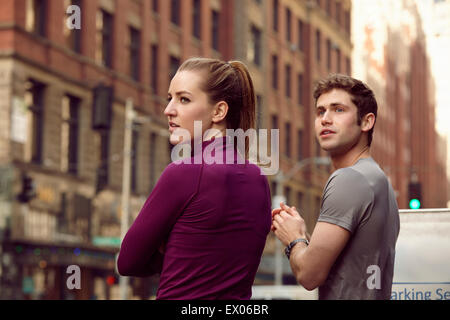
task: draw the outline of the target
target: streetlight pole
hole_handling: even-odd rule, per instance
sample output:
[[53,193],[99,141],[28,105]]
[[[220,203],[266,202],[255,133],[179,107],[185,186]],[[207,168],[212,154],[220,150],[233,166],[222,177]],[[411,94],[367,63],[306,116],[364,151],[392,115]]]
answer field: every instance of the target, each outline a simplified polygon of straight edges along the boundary
[[[131,157],[132,129],[134,116],[133,105],[131,98],[126,99],[125,118],[124,142],[123,159],[123,165],[122,188],[121,215],[121,242],[122,242],[129,227],[129,211],[130,191],[131,169]],[[128,297],[128,292],[129,278],[123,276],[119,278],[120,298],[125,301]]]
[[[276,189],[275,194],[272,199],[272,209],[279,207],[280,202],[286,202],[286,198],[283,194],[283,185],[286,181],[290,180],[293,176],[305,166],[312,162],[319,165],[326,165],[330,164],[330,159],[327,157],[309,157],[311,158],[306,158],[296,163],[296,164],[287,174],[283,174],[281,168],[276,176],[275,175]],[[282,255],[282,243],[276,238],[275,249],[275,266],[274,271],[275,285],[280,286],[282,285],[283,266]]]

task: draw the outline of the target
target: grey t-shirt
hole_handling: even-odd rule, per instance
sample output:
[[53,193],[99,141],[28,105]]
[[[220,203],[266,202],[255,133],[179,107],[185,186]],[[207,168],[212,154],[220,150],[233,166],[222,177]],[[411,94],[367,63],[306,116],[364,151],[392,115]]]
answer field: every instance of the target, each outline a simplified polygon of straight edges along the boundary
[[363,158],[352,166],[336,170],[329,178],[324,189],[320,214],[317,221],[331,223],[342,227],[351,232],[351,237],[332,267],[325,282],[319,288],[319,299],[390,299],[391,294],[396,243],[400,227],[398,208],[394,191],[390,183],[382,170],[372,158]]

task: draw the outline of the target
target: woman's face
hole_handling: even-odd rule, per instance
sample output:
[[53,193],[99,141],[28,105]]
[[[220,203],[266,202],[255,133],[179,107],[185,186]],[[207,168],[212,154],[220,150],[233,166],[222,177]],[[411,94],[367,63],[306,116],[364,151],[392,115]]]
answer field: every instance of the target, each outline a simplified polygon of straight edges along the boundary
[[194,121],[201,121],[202,129],[202,136],[205,131],[212,126],[213,106],[209,103],[207,94],[201,90],[200,86],[202,79],[202,73],[194,71],[180,71],[175,75],[171,81],[168,92],[168,104],[164,111],[164,115],[168,117],[170,136],[170,144],[175,145],[181,142],[185,142],[182,133],[183,129],[188,131],[192,140],[194,137]]

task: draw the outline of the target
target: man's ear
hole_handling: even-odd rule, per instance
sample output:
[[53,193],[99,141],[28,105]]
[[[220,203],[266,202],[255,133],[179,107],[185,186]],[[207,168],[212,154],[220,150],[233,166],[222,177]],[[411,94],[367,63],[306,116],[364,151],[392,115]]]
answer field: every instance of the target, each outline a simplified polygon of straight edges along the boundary
[[362,117],[361,125],[361,129],[363,132],[367,132],[371,130],[374,126],[375,122],[375,117],[374,113],[368,113]]
[[216,103],[214,107],[213,106],[212,122],[214,123],[218,123],[222,121],[226,117],[228,110],[228,105],[225,101],[221,101],[217,103]]

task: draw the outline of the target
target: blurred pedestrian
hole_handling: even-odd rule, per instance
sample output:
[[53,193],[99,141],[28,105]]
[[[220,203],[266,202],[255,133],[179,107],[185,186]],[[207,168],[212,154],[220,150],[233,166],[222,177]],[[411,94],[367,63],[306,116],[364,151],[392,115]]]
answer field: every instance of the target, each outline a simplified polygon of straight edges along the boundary
[[[258,166],[248,161],[248,145],[244,152],[239,152],[232,136],[227,136],[226,129],[241,129],[245,131],[253,127],[255,116],[255,95],[251,78],[246,66],[239,61],[227,62],[203,58],[191,58],[183,63],[171,81],[168,93],[168,104],[164,112],[168,119],[170,134],[170,143],[176,146],[181,143],[192,145],[190,159],[179,164],[173,162],[166,167],[154,188],[122,242],[118,260],[118,270],[121,275],[144,277],[160,272],[160,281],[156,299],[250,299],[251,289],[271,225],[271,207],[270,192],[267,179]],[[200,121],[202,128],[200,139],[195,135],[194,121]],[[200,163],[194,160],[199,156],[204,158]],[[223,164],[211,160],[223,159]]]
[[399,216],[395,193],[387,177],[370,155],[370,147],[377,114],[377,103],[373,93],[364,83],[351,77],[342,75],[333,75],[318,82],[314,92],[316,102],[315,133],[320,146],[329,153],[335,170],[328,179],[324,189],[319,217],[310,239],[307,235],[306,225],[296,208],[281,203],[279,208],[272,210],[273,220],[272,229],[286,247],[286,254],[298,282],[308,290],[319,288],[319,299],[390,299],[393,275],[395,252],[395,246],[399,231]]

